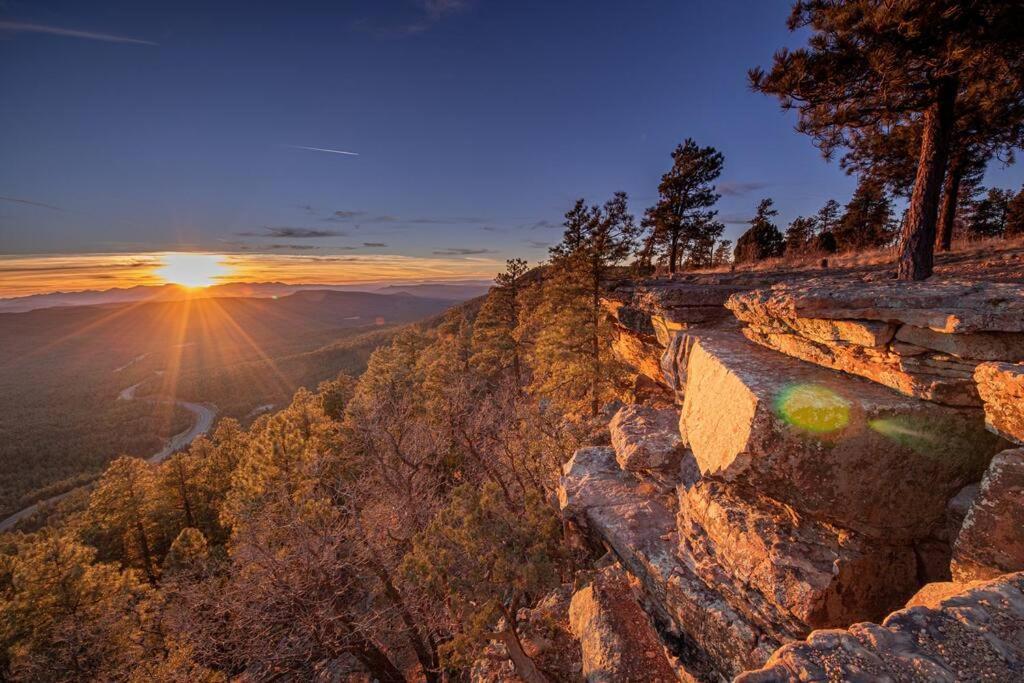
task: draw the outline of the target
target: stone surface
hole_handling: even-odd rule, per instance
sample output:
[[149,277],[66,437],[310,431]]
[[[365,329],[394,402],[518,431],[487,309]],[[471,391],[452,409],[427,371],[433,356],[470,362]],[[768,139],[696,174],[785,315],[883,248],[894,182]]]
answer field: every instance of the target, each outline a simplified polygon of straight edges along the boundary
[[990,429],[1015,442],[1024,445],[1024,365],[1016,365],[1008,363],[983,363],[977,367],[974,375],[979,394],[984,402],[986,422]]
[[585,679],[591,683],[641,682],[662,683],[677,683],[678,677],[650,620],[634,597],[626,576],[619,567],[608,567],[597,572],[591,584],[574,593],[569,610],[569,627],[580,642],[582,653],[582,669]]
[[677,554],[675,500],[638,481],[632,474],[619,469],[612,448],[593,447],[578,450],[564,467],[559,487],[559,497],[564,516],[577,523],[605,545],[618,557],[627,571],[640,582],[652,612],[662,624],[678,636],[687,652],[686,660],[692,666],[734,675],[740,671],[761,665],[781,642],[735,610],[715,587],[706,585]]
[[664,349],[655,342],[653,337],[645,337],[616,326],[614,330],[614,336],[612,344],[612,351],[620,361],[638,373],[658,383],[663,383],[660,360]]
[[929,583],[921,587],[906,604],[905,608],[920,607],[937,608],[944,601],[971,588],[984,583],[984,581],[974,581],[966,583],[961,583],[949,581]]
[[923,537],[943,523],[946,503],[965,484],[979,479],[992,455],[1000,449],[999,440],[985,432],[979,415],[902,396],[870,382],[841,375],[766,350],[734,334],[709,332],[698,337],[689,356],[686,389],[682,415],[685,437],[703,474],[742,484],[820,520],[894,542]]
[[788,284],[737,294],[731,297],[727,305],[741,321],[761,319],[789,320],[799,318],[862,320],[902,323],[947,333],[992,332],[1024,332],[1024,285],[989,282],[954,281],[938,282],[855,281],[817,278],[797,284]]
[[950,543],[956,540],[967,514],[978,495],[980,488],[980,483],[972,483],[964,487],[948,502],[946,511],[947,525],[947,532],[946,536]]
[[904,324],[896,333],[896,339],[901,341],[963,358],[987,361],[1024,361],[1024,333],[983,332],[960,334],[948,334]]
[[960,582],[991,578],[1007,572],[1024,570],[1024,448],[1002,451],[992,461],[981,483],[979,492],[968,512],[954,546],[951,567],[953,578]]
[[735,683],[779,683],[793,681],[885,680],[890,681],[1012,681],[1024,679],[1024,573],[1017,573],[975,586],[942,601],[935,607],[918,606],[893,613],[880,626],[872,623],[855,624],[847,630],[823,630],[812,633],[805,642],[788,644],[777,651],[763,668],[740,675]]
[[909,545],[893,546],[798,514],[791,508],[754,491],[705,477],[688,491],[680,491],[678,527],[683,556],[693,557],[698,575],[726,592],[736,591],[729,601],[736,606],[764,604],[771,612],[750,617],[767,620],[799,636],[816,628],[845,626],[856,621],[881,618],[902,605],[917,589],[917,559]]
[[648,406],[632,404],[624,407],[617,412],[609,424],[611,443],[615,450],[617,460],[621,468],[627,470],[638,470],[660,468],[679,458],[681,447],[681,440],[678,429],[679,413],[673,408],[659,409]]

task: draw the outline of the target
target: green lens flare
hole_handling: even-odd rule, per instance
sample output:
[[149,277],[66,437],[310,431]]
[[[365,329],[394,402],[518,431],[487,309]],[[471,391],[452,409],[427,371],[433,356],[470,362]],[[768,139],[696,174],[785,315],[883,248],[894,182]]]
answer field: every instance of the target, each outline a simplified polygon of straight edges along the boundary
[[816,434],[825,434],[839,430],[847,426],[850,418],[850,403],[835,392],[821,385],[809,384],[795,384],[787,387],[776,397],[775,406],[777,414],[789,424],[799,429]]

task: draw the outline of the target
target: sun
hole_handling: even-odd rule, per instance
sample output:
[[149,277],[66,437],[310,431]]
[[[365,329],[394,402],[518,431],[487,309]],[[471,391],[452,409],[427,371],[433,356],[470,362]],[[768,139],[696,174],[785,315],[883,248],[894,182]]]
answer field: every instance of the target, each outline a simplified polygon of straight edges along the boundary
[[214,284],[230,272],[229,268],[224,264],[222,256],[214,254],[172,253],[160,256],[161,264],[154,273],[168,283],[175,284],[190,288],[203,288]]

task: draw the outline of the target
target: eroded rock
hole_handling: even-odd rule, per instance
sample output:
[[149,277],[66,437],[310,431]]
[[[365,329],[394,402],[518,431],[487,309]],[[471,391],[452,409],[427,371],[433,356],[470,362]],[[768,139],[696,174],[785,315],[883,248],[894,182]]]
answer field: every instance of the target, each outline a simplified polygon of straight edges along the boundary
[[986,422],[990,429],[1015,442],[1024,445],[1024,365],[1005,363],[983,363],[977,367],[974,376],[980,395],[984,402]]
[[624,407],[617,412],[609,424],[611,440],[620,468],[627,470],[639,470],[663,467],[680,458],[681,440],[678,428],[679,413],[673,408],[659,409],[649,406],[632,404]]
[[991,578],[1007,572],[1024,570],[1024,448],[1002,451],[994,457],[981,483],[979,492],[967,514],[954,545],[951,569],[954,580],[961,582]]

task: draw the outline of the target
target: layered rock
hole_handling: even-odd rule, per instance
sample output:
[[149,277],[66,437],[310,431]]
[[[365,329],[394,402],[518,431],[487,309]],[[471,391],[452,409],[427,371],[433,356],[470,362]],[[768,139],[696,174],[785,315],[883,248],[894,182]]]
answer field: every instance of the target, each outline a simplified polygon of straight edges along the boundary
[[754,342],[806,361],[873,380],[905,394],[949,405],[968,406],[981,404],[972,374],[981,360],[1015,361],[1024,359],[1024,286],[995,283],[868,283],[817,279],[798,285],[783,285],[733,295],[726,305],[745,326],[744,334]]
[[1024,570],[1024,448],[1004,451],[993,458],[960,530],[954,546],[951,568],[953,578],[960,582],[992,578],[1007,572]]
[[1020,680],[1024,675],[1024,573],[1016,573],[976,586],[938,602],[936,606],[917,606],[890,614],[881,624],[858,623],[845,630],[817,630],[803,642],[786,645],[773,655],[764,668],[739,675],[735,683],[781,683],[791,681],[874,680],[917,681]]
[[678,426],[679,415],[677,411],[670,408],[660,409],[648,406],[634,404],[625,406],[616,413],[609,424],[610,437],[619,465],[623,469],[632,471],[664,467],[680,457],[681,443]]
[[707,333],[696,338],[688,362],[688,378],[682,414],[683,436],[704,475],[714,475],[787,503],[800,513],[877,538],[910,541],[930,535],[944,520],[946,502],[967,483],[979,480],[991,456],[999,450],[999,440],[986,432],[978,413],[949,408],[896,394],[870,382],[842,376],[765,350],[735,335]]
[[1024,445],[1024,365],[1005,363],[986,363],[978,365],[973,378],[977,383],[979,393],[984,403],[986,422],[990,429],[1010,440]]
[[569,610],[569,626],[580,642],[582,653],[582,673],[589,683],[675,683],[686,676],[685,671],[681,677],[666,654],[664,646],[647,615],[636,600],[625,575],[620,568],[612,566],[599,571],[590,584],[574,594]]

